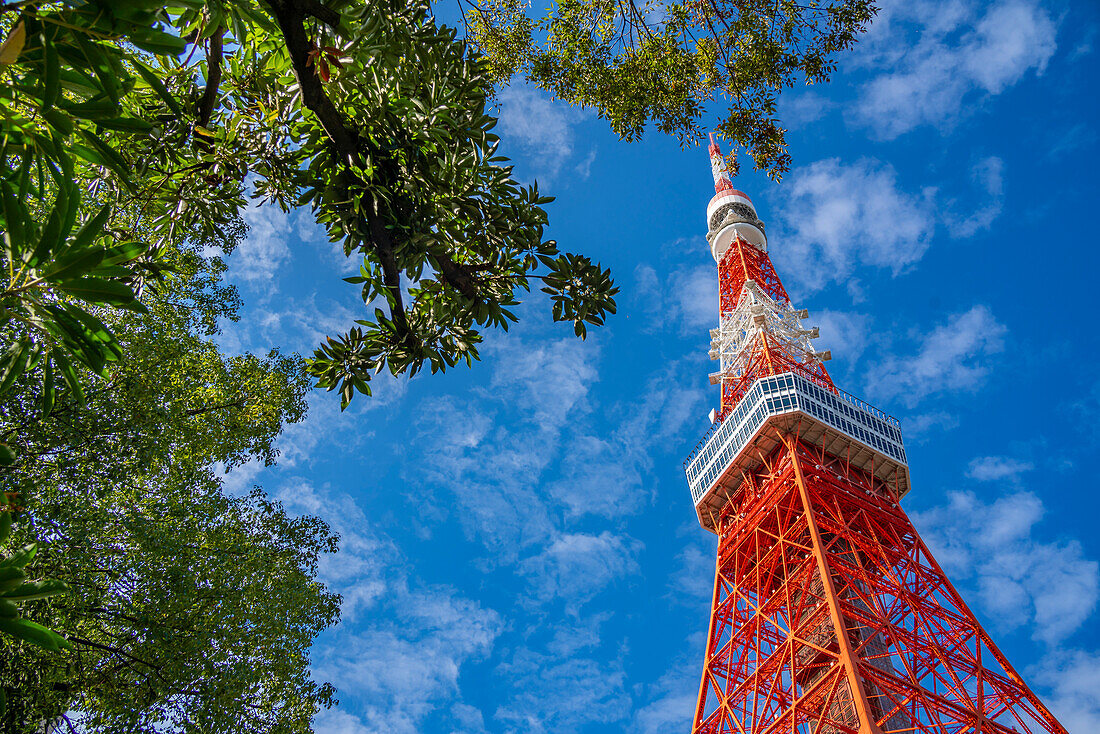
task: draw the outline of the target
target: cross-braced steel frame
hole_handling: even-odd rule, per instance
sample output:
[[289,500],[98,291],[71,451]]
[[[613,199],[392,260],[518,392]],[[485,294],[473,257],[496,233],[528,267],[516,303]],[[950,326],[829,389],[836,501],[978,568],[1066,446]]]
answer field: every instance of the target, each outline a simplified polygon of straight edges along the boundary
[[889,486],[799,438],[797,429],[777,436],[779,445],[730,495],[719,517],[717,564],[704,668],[692,734],[891,734],[909,732],[1017,734],[1066,733],[989,638],[922,541]]
[[[794,349],[780,337],[780,331],[769,325],[749,338],[741,348],[741,354],[735,359],[736,369],[726,369],[721,378],[721,405],[718,416],[723,418],[736,407],[741,398],[758,378],[792,371],[803,375],[811,381],[833,392],[835,387],[824,366],[813,352],[802,349]],[[778,307],[791,309],[790,300],[767,254],[739,236],[736,236],[718,266],[720,323],[725,323],[737,310],[743,299],[751,297],[754,291],[761,293]],[[751,281],[756,286],[745,289],[745,284]]]

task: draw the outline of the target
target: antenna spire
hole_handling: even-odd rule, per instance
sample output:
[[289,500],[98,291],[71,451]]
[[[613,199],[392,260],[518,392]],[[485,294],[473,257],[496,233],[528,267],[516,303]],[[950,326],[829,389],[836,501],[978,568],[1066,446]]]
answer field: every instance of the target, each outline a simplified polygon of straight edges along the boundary
[[736,160],[732,174],[725,158],[722,154],[721,150],[716,141],[715,135],[712,131],[709,136],[710,141],[709,152],[716,194],[720,194],[724,191],[734,189],[731,177],[737,175]]

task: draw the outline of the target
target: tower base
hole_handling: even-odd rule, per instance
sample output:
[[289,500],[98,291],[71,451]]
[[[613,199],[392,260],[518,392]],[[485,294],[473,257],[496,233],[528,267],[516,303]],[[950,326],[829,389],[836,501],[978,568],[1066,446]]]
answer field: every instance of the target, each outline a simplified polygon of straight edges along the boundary
[[790,434],[775,431],[776,447],[726,501],[718,519],[719,547],[706,656],[692,734],[890,734],[908,732],[1015,734],[1065,731],[998,650],[943,573],[885,482]]

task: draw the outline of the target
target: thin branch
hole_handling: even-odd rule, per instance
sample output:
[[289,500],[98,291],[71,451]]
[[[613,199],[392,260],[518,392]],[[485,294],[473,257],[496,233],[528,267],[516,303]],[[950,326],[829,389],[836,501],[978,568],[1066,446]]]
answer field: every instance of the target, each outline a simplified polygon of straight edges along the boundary
[[222,77],[223,39],[226,31],[225,27],[220,27],[209,40],[209,47],[207,53],[207,82],[199,106],[197,124],[203,127],[207,126],[211,118],[217,99],[220,82]]

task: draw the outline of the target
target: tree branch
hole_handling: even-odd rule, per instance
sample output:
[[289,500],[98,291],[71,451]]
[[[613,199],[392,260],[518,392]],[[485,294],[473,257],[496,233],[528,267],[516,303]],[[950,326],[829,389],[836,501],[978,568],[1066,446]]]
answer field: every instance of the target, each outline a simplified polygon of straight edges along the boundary
[[319,20],[334,29],[338,28],[341,19],[338,13],[317,0],[296,0],[297,7],[305,13]]
[[458,290],[462,295],[471,300],[479,300],[478,281],[463,265],[457,263],[445,254],[436,254],[435,258],[439,267],[439,273],[446,282]]
[[242,407],[248,400],[250,396],[245,396],[235,400],[206,407],[187,410],[184,414],[189,417],[199,415],[218,410],[231,407]]
[[206,73],[207,81],[198,109],[198,125],[205,128],[210,121],[217,99],[222,74],[223,40],[226,31],[225,27],[220,27],[210,38],[207,53],[207,69]]
[[[282,33],[290,55],[295,76],[300,86],[304,105],[315,114],[322,127],[329,136],[339,156],[349,163],[354,163],[358,155],[359,141],[357,133],[346,126],[342,116],[326,93],[314,67],[309,64],[309,56],[315,45],[307,38],[303,22],[308,5],[313,15],[313,0],[268,0],[268,5]],[[367,216],[372,244],[382,266],[384,280],[389,296],[391,317],[402,337],[409,337],[409,332],[400,285],[400,272],[397,266],[394,246],[390,234],[386,229],[377,210],[377,200]]]

